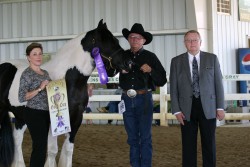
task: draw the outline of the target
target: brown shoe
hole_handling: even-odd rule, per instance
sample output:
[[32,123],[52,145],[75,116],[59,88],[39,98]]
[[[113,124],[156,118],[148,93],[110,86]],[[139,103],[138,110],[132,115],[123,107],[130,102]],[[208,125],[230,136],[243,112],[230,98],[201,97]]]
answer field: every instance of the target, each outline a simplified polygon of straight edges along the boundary
[[102,113],[108,113],[108,112],[105,107],[101,107],[96,109],[98,110],[98,111]]

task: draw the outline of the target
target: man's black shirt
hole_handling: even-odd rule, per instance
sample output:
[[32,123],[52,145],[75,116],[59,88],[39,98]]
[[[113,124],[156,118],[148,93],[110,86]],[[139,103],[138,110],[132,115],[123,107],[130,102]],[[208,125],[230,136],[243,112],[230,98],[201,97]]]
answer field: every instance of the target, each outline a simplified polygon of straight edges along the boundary
[[[133,61],[132,70],[128,73],[124,73],[120,72],[119,80],[119,84],[122,89],[124,90],[133,89],[137,90],[146,89],[150,89],[155,90],[155,86],[163,86],[167,81],[166,76],[166,72],[164,68],[155,54],[149,51],[142,48],[135,54],[130,50],[124,51],[126,52],[126,56],[130,56],[131,60]],[[140,69],[143,64],[147,64],[152,68],[151,73],[145,73],[142,71]]]

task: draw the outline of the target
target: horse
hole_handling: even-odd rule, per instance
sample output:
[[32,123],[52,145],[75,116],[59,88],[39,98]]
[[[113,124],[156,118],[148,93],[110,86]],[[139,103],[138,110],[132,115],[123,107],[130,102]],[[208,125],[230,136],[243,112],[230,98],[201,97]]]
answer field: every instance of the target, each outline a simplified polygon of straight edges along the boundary
[[[71,132],[65,134],[65,139],[59,160],[58,166],[63,167],[68,167],[72,166],[72,160],[75,137],[82,122],[82,115],[88,102],[87,83],[89,77],[95,68],[95,63],[91,53],[94,48],[98,47],[102,59],[108,76],[111,77],[115,75],[119,70],[129,70],[131,62],[124,54],[124,50],[119,44],[119,42],[108,29],[106,24],[101,19],[96,28],[78,36],[75,38],[70,40],[52,57],[50,61],[42,65],[42,68],[47,70],[52,80],[55,80],[65,78],[66,83],[71,130]],[[23,113],[21,108],[26,104],[18,102],[18,92],[21,74],[28,65],[27,60],[11,60],[5,62],[0,65],[0,166],[9,167],[24,167],[25,165],[22,152],[22,144],[24,132],[27,127],[23,118]],[[57,165],[55,158],[58,152],[57,137],[53,137],[51,132],[49,132],[48,143],[48,152],[45,166],[56,167]],[[14,129],[12,127],[12,123],[10,119],[9,112],[13,112],[15,119]]]

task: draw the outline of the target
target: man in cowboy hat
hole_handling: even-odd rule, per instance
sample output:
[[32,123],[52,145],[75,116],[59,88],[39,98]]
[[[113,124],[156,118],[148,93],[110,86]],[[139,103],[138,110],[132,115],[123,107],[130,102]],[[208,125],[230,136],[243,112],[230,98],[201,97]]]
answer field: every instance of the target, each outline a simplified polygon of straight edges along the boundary
[[153,105],[152,92],[156,86],[161,86],[165,85],[166,81],[166,72],[159,60],[155,54],[143,48],[143,45],[149,44],[153,38],[151,33],[145,31],[141,24],[135,23],[132,27],[130,31],[125,28],[122,31],[123,35],[128,41],[130,45],[130,49],[125,52],[127,57],[128,55],[133,62],[130,71],[120,71],[119,83],[121,88],[123,89],[121,105],[119,106],[124,106],[125,110],[123,113],[124,124],[128,137],[127,141],[130,146],[130,163],[132,167],[152,167],[152,147],[151,130],[153,115]]

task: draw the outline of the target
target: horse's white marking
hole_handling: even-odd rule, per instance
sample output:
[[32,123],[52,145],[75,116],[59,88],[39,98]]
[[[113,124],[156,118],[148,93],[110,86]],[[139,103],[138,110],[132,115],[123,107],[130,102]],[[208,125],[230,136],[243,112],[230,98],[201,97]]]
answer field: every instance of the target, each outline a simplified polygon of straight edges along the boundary
[[14,106],[26,105],[27,102],[20,103],[18,99],[18,95],[20,80],[21,75],[24,70],[29,66],[28,61],[23,59],[24,60],[14,60],[8,61],[12,64],[18,68],[16,69],[18,69],[16,73],[13,81],[9,91],[9,98],[8,96],[11,105]]
[[50,128],[48,136],[48,153],[46,162],[44,167],[57,167],[56,158],[58,151],[58,149],[57,136],[52,136],[52,133]]
[[[54,55],[50,61],[44,64],[41,68],[47,70],[52,80],[55,80],[64,78],[67,70],[74,67],[75,66],[80,72],[81,73],[86,76],[90,76],[92,72],[94,69],[93,65],[94,61],[89,52],[85,52],[82,47],[81,43],[81,39],[85,36],[82,34],[77,37],[69,41],[58,51],[56,55]],[[9,94],[9,98],[10,104],[13,106],[17,106],[24,105],[27,103],[20,103],[18,99],[18,94],[21,74],[29,65],[27,61],[28,60],[11,60],[7,62],[9,62],[18,68],[18,70],[16,74],[10,89]]]
[[25,125],[21,128],[23,129],[18,129],[14,128],[13,133],[13,135],[15,143],[15,149],[14,160],[11,166],[12,167],[25,167],[25,163],[23,158],[22,145],[24,133],[25,129],[26,131],[27,126]]
[[48,71],[52,80],[63,79],[67,70],[74,67],[75,66],[82,74],[89,77],[94,69],[93,67],[94,61],[89,52],[85,52],[82,47],[81,43],[81,39],[85,36],[82,34],[77,37],[67,42],[48,63],[45,64],[41,67]]
[[64,143],[62,147],[62,148],[59,160],[58,167],[72,167],[72,160],[73,156],[74,144],[69,142],[69,134],[66,134],[66,139],[65,137]]

